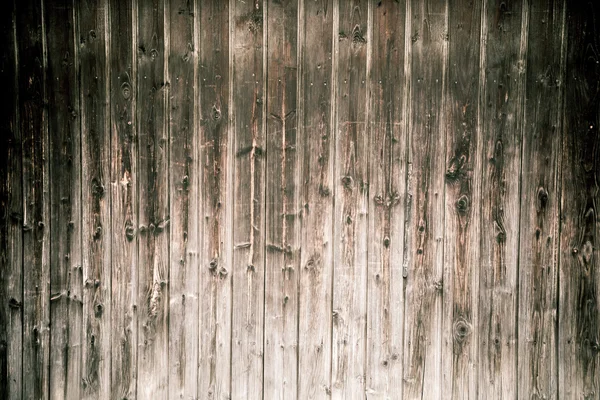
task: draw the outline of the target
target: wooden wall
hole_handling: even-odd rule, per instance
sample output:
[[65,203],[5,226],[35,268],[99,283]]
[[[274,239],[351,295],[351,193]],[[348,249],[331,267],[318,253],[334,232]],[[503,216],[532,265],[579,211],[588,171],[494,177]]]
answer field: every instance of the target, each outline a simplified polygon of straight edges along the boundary
[[599,399],[600,389],[600,5],[590,0],[228,0],[8,0],[0,14],[2,105],[0,114],[0,399],[30,399]]

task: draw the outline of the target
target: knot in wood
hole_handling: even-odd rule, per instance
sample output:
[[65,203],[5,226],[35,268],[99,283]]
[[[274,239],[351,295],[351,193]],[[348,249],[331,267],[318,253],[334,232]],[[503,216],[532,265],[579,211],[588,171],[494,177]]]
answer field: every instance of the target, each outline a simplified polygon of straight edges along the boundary
[[539,209],[540,211],[545,209],[547,205],[548,199],[548,192],[542,187],[540,187],[538,191],[538,203]]
[[135,235],[135,230],[131,224],[132,223],[128,223],[125,230],[125,233],[127,240],[131,242],[133,239]]
[[341,182],[342,180],[342,185],[343,185],[345,189],[352,190],[354,186],[354,181],[352,177],[348,175],[343,177],[342,176]]
[[462,195],[457,201],[456,203],[456,207],[460,215],[461,214],[465,214],[468,212],[469,208],[469,199],[466,195]]
[[128,82],[124,82],[121,86],[121,91],[122,97],[126,100],[130,99],[131,95],[131,86]]
[[361,27],[358,24],[354,26],[352,33],[352,42],[356,44],[363,44],[367,42],[362,31]]
[[459,318],[454,324],[453,329],[453,334],[454,340],[460,343],[464,342],[471,333],[472,327],[470,323],[463,318]]

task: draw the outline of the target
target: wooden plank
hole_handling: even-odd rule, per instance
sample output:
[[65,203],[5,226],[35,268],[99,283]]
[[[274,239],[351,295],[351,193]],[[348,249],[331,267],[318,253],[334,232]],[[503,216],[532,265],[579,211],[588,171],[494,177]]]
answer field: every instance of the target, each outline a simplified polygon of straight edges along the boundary
[[0,17],[0,39],[3,50],[0,54],[0,79],[7,84],[4,87],[4,106],[0,108],[0,182],[0,254],[0,398],[21,400],[22,396],[22,353],[23,257],[22,236],[24,211],[22,173],[22,133],[19,128],[18,108],[17,101],[18,89],[16,41],[15,33],[16,27],[16,2],[10,2]]
[[332,374],[332,397],[342,399],[365,399],[366,358],[367,257],[368,207],[368,162],[367,107],[367,40],[371,39],[368,29],[369,15],[368,2],[359,0],[337,2],[339,39],[336,43],[338,55],[336,68],[336,84],[337,116],[333,130],[337,131],[335,145],[335,171],[333,191],[335,200],[333,245],[334,272],[333,299]]
[[265,313],[264,348],[264,397],[271,399],[295,399],[297,394],[298,358],[298,319],[298,274],[300,270],[301,187],[300,176],[301,149],[298,145],[297,122],[297,100],[298,72],[297,64],[298,26],[298,5],[296,0],[288,0],[283,2],[269,1],[267,7],[267,65],[268,77],[266,137],[266,209],[265,213],[266,223]]
[[265,197],[265,160],[264,104],[263,37],[264,5],[262,0],[239,2],[232,0],[230,8],[232,27],[230,67],[233,91],[231,109],[235,157],[234,163],[233,240],[234,245],[232,279],[233,295],[232,302],[232,398],[262,398],[263,366],[264,297],[265,229],[264,205]]
[[561,0],[530,2],[526,81],[526,100],[523,119],[523,132],[520,203],[521,207],[519,268],[518,327],[518,395],[523,398],[556,398],[558,393],[558,339],[557,335],[558,309],[558,277],[561,144],[561,134],[564,72],[563,67],[565,2]]
[[478,333],[479,341],[479,386],[488,398],[516,397],[517,357],[517,291],[520,199],[519,180],[521,169],[521,135],[523,110],[528,7],[526,3],[485,2],[482,14],[481,67],[482,72],[480,104],[483,153],[480,268]]
[[78,61],[77,57],[74,2],[70,0],[50,3],[45,8],[45,30],[48,52],[48,77],[47,81],[49,134],[50,146],[49,150],[51,187],[50,192],[50,236],[52,244],[50,255],[50,345],[50,398],[81,398],[81,339],[83,318],[81,252],[81,156],[79,104]]
[[[354,181],[354,186],[367,196],[368,222],[368,256],[366,380],[367,398],[386,398],[390,396],[402,398],[404,297],[403,264],[405,257],[404,216],[406,202],[407,130],[408,70],[407,43],[405,39],[407,24],[407,2],[382,1],[371,5],[371,19],[367,41],[372,37],[368,52],[368,87],[369,97],[368,122],[368,143],[364,149],[368,163],[368,178]],[[352,40],[360,40],[360,32],[352,31]],[[348,94],[350,103],[354,102],[354,90]]]
[[186,0],[172,0],[169,5],[168,14],[170,30],[169,37],[170,44],[169,48],[170,116],[169,128],[170,132],[170,210],[171,224],[170,251],[171,257],[170,272],[169,363],[169,398],[197,398],[198,351],[198,275],[199,267],[197,254],[199,249],[199,242],[197,218],[198,213],[199,177],[198,153],[199,139],[197,135],[194,114],[197,96],[195,74],[197,59],[195,32],[195,13],[193,2]]
[[410,39],[410,94],[409,149],[407,179],[408,203],[406,229],[406,259],[404,357],[404,398],[440,398],[442,377],[440,364],[443,341],[442,336],[443,252],[444,248],[445,180],[444,94],[444,81],[446,74],[448,29],[447,24],[447,4],[441,2],[416,0],[411,2],[407,14],[411,19],[406,40]]
[[600,102],[599,89],[600,63],[598,43],[600,39],[598,23],[600,15],[600,8],[593,2],[567,2],[565,95],[562,136],[561,217],[559,290],[559,367],[558,398],[596,399],[600,390],[600,354],[599,350],[600,334],[600,285],[598,248],[599,230],[597,206],[599,202],[598,184],[600,169],[600,135],[598,129],[600,122],[599,110]]
[[200,53],[199,58],[201,160],[200,183],[200,213],[202,245],[200,253],[200,315],[199,321],[200,337],[199,346],[198,397],[212,399],[231,399],[231,293],[232,237],[233,183],[230,174],[233,163],[232,146],[233,138],[230,132],[230,81],[229,62],[230,46],[228,1],[214,0],[199,2],[200,13],[199,34]]
[[47,68],[44,32],[45,26],[42,3],[33,1],[17,2],[16,21],[17,53],[18,51],[19,118],[22,141],[23,167],[22,171],[24,212],[23,227],[23,330],[22,334],[23,378],[23,398],[48,399],[49,393],[49,317],[50,246],[50,214],[47,110],[45,109],[46,95],[45,85]]
[[108,6],[105,2],[85,1],[80,3],[79,25],[80,61],[80,85],[82,168],[82,231],[83,277],[84,287],[83,298],[82,375],[82,398],[87,399],[108,398],[110,391],[111,287],[111,242],[109,234],[111,229],[109,188],[110,182],[110,144],[108,99],[109,87],[109,75],[107,59]]
[[[478,398],[478,331],[473,328],[478,326],[479,252],[481,197],[482,155],[481,135],[479,131],[479,84],[481,3],[468,0],[449,0],[448,5],[448,53],[447,76],[445,80],[445,139],[446,145],[445,184],[444,260],[442,332],[442,393],[453,398]],[[486,393],[486,387],[480,387],[479,393]]]
[[111,183],[110,187],[111,207],[112,290],[111,297],[111,347],[112,351],[111,366],[111,398],[132,398],[136,397],[137,335],[138,330],[136,305],[137,301],[137,228],[138,224],[137,213],[137,149],[135,111],[136,97],[134,93],[136,85],[136,74],[134,56],[134,29],[133,10],[131,1],[111,0],[109,4],[110,10],[110,61],[111,163]]
[[299,364],[298,399],[320,398],[331,394],[331,335],[332,331],[333,233],[333,181],[335,134],[332,125],[335,104],[332,91],[332,73],[333,41],[333,0],[318,1],[305,1],[301,6],[299,25],[304,32],[300,45],[300,59],[302,79],[300,130],[303,141],[298,145],[303,147],[302,172],[303,191],[301,268],[299,279]]
[[143,267],[138,270],[139,285],[138,290],[138,372],[137,393],[140,398],[164,399],[168,397],[168,327],[169,295],[168,291],[169,277],[169,234],[170,228],[169,211],[169,147],[167,107],[169,96],[169,86],[166,68],[168,49],[168,31],[165,27],[165,0],[154,0],[150,2],[138,2],[137,33],[137,57],[138,95],[137,99],[138,121],[138,165],[139,247],[138,264]]

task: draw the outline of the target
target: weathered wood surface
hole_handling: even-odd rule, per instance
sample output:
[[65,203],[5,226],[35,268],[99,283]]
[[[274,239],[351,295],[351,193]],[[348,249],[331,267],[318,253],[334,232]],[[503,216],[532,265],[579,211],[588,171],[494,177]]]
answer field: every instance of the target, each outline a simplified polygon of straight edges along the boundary
[[55,178],[50,189],[50,239],[52,244],[50,254],[50,390],[50,399],[81,398],[81,365],[82,303],[81,243],[81,158],[78,67],[78,50],[75,44],[76,31],[74,2],[67,0],[49,4],[45,9],[45,30],[48,54],[62,54],[62,57],[48,57],[47,75],[56,78],[47,80],[48,102],[49,146],[50,173]]
[[4,83],[0,128],[0,399],[296,399],[475,398],[594,399],[600,392],[600,292],[597,207],[599,162],[600,7],[591,1],[403,0],[151,0],[25,0],[8,2],[0,19],[0,77]]

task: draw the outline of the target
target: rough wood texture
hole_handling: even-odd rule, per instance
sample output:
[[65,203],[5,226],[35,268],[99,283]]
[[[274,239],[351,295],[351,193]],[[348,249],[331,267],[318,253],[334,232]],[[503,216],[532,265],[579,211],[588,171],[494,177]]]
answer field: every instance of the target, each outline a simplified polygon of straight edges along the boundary
[[473,398],[593,399],[600,393],[600,283],[597,254],[599,173],[600,8],[592,1],[542,0],[194,0],[8,0],[0,17],[0,78],[4,82],[0,122],[0,399],[299,399]]
[[299,23],[303,33],[299,61],[302,77],[301,91],[298,95],[302,106],[299,130],[302,140],[298,145],[303,147],[302,172],[303,195],[302,206],[302,240],[301,267],[299,274],[299,371],[306,371],[299,374],[298,399],[322,398],[331,394],[331,354],[333,250],[332,234],[333,212],[333,180],[335,132],[331,129],[334,100],[332,90],[333,0],[306,1],[302,3]]
[[[445,226],[444,239],[443,318],[442,394],[449,393],[453,398],[478,399],[478,374],[477,351],[479,331],[473,327],[478,326],[479,254],[481,196],[482,144],[480,139],[480,106],[479,102],[480,66],[479,49],[481,14],[481,4],[468,0],[449,0],[448,5],[448,47],[447,74],[445,80],[444,118],[445,138]],[[490,395],[483,395],[488,389],[482,386],[479,390],[479,398],[495,398]]]
[[75,10],[73,1],[65,0],[48,5],[45,9],[45,32],[49,57],[47,75],[56,79],[47,79],[49,135],[49,154],[52,185],[50,189],[50,238],[51,242],[50,259],[50,399],[81,398],[81,361],[82,307],[81,210],[81,167],[80,118],[77,50],[75,46]]
[[368,32],[369,2],[356,0],[336,2],[337,8],[338,38],[335,51],[339,53],[334,70],[335,93],[337,102],[336,119],[332,131],[336,132],[335,149],[335,172],[333,186],[335,202],[333,244],[334,273],[333,300],[332,375],[332,397],[338,399],[355,399],[364,398],[365,388],[366,325],[367,265],[368,170],[367,99],[367,40],[371,40]]
[[262,0],[240,2],[232,0],[230,5],[232,55],[230,68],[232,84],[235,89],[232,94],[231,112],[235,156],[233,164],[234,189],[233,208],[233,244],[234,248],[232,277],[233,281],[232,324],[232,398],[262,398],[263,364],[265,233],[265,159],[264,104],[265,86],[263,53],[264,5]]
[[168,57],[168,40],[165,36],[165,0],[155,0],[151,2],[139,1],[137,23],[137,118],[139,159],[137,176],[138,188],[139,249],[138,324],[138,397],[143,398],[168,399],[168,366],[169,268],[169,234],[171,227],[169,212],[169,141],[167,104],[169,97],[169,85],[166,64]]
[[108,4],[104,2],[87,1],[80,3],[79,15],[80,79],[81,134],[82,204],[83,304],[82,367],[82,399],[110,398],[111,362],[110,351],[111,341],[111,261],[110,174],[110,132],[108,99],[110,78],[107,59],[108,51],[106,44],[108,36]]
[[201,302],[200,300],[198,394],[199,398],[216,399],[231,399],[231,308],[232,294],[231,290],[232,250],[232,232],[233,186],[230,175],[232,164],[232,136],[230,130],[230,94],[232,90],[228,65],[230,44],[228,2],[215,0],[200,2],[200,53],[199,66],[200,105],[201,171],[199,188],[201,202],[199,221],[202,225],[199,271]]
[[519,278],[518,285],[526,290],[519,290],[518,307],[518,392],[535,399],[545,399],[558,398],[558,340],[556,326],[558,319],[558,285],[560,184],[562,112],[564,85],[564,32],[565,2],[561,0],[550,0],[542,2],[532,2],[529,11],[526,86],[526,102],[524,110],[521,177]]
[[481,136],[483,151],[480,271],[478,332],[479,342],[480,386],[491,397],[515,397],[517,390],[517,296],[520,190],[522,124],[524,95],[525,60],[528,13],[527,3],[486,2],[482,13],[481,84]]
[[600,391],[600,306],[599,302],[600,286],[598,247],[599,234],[598,213],[598,175],[600,171],[600,146],[599,123],[600,89],[598,84],[600,76],[600,25],[600,9],[597,4],[590,2],[567,2],[566,39],[567,43],[565,85],[564,126],[562,133],[561,206],[561,219],[562,225],[560,248],[558,347],[559,369],[558,398],[594,399]]
[[3,49],[0,55],[0,79],[7,83],[4,89],[4,103],[0,110],[0,184],[0,392],[0,398],[22,399],[22,355],[23,259],[23,241],[22,234],[24,213],[22,171],[22,133],[19,127],[17,98],[18,92],[17,65],[16,40],[15,42],[16,2],[10,2],[0,17],[0,39]]
[[[446,394],[441,392],[442,373],[440,362],[443,341],[454,339],[441,336],[442,318],[447,315],[442,307],[443,282],[444,210],[445,175],[446,159],[444,131],[444,85],[448,35],[446,5],[442,2],[413,0],[407,12],[410,22],[410,82],[409,147],[407,192],[410,198],[407,213],[407,255],[408,263],[406,271],[404,349],[404,397],[411,399],[420,396],[434,399]],[[469,335],[469,326],[463,322],[458,330]]]
[[22,137],[22,169],[24,213],[23,224],[23,248],[28,250],[23,252],[23,265],[28,267],[23,272],[23,329],[22,338],[23,376],[28,377],[27,382],[23,381],[23,398],[45,399],[49,397],[48,389],[49,337],[50,315],[49,292],[50,272],[49,267],[50,245],[49,168],[48,157],[49,147],[46,102],[46,46],[44,35],[44,17],[41,3],[32,1],[17,3],[17,13],[16,28],[18,37],[17,46],[20,68],[18,76],[19,94],[19,127]]
[[195,11],[191,2],[183,0],[171,0],[168,12],[170,31],[169,75],[170,89],[169,127],[170,133],[170,166],[171,176],[169,189],[171,225],[170,249],[169,356],[169,398],[195,398],[197,394],[198,375],[198,276],[199,260],[198,256],[199,244],[198,230],[199,194],[199,138],[197,134],[195,109],[198,97],[196,77],[197,63],[197,54]]
[[403,365],[404,271],[405,252],[404,221],[406,207],[410,207],[410,199],[406,191],[408,131],[406,107],[409,94],[409,58],[407,54],[409,43],[405,39],[408,2],[387,1],[371,5],[370,16],[372,26],[366,38],[369,49],[367,73],[369,91],[368,128],[368,179],[355,180],[355,185],[368,199],[368,240],[367,339],[366,393],[369,398],[384,398],[390,393],[402,394]]
[[298,310],[298,279],[300,268],[301,187],[300,172],[301,149],[298,144],[297,118],[297,89],[299,78],[297,64],[298,38],[297,26],[298,8],[295,0],[280,2],[271,0],[267,4],[268,49],[267,60],[268,77],[266,137],[266,212],[265,317],[264,344],[264,397],[275,399],[295,399],[297,394],[298,354],[297,320]]
[[112,285],[111,302],[111,398],[130,399],[136,396],[136,373],[138,341],[137,308],[137,276],[138,272],[137,253],[137,183],[138,155],[135,113],[136,98],[135,94],[136,80],[134,53],[134,24],[132,5],[129,1],[113,0],[109,2],[110,26],[110,58],[111,164],[111,250],[112,254],[111,273]]

